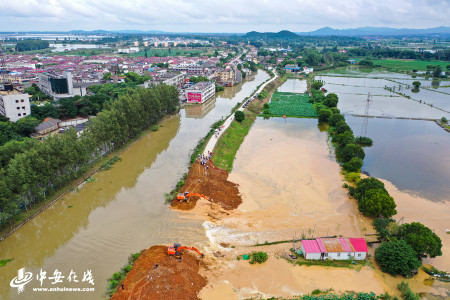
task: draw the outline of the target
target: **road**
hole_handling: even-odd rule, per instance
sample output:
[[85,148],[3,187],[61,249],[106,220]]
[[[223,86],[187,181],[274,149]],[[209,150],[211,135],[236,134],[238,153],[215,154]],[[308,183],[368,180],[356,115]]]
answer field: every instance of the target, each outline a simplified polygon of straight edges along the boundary
[[[218,131],[218,132],[217,136],[212,136],[208,142],[204,150],[203,154],[206,156],[208,155],[208,152],[213,152],[213,151],[220,136],[221,135],[227,130],[234,118],[234,114],[231,114],[225,121],[223,125],[222,130]],[[246,102],[243,102],[238,109],[238,110],[243,111],[244,107],[243,108],[244,104],[248,103],[248,102],[252,101],[252,97],[258,94],[271,82],[277,79],[278,75],[276,71],[274,69],[273,71],[275,76],[261,85],[261,87],[251,94]]]

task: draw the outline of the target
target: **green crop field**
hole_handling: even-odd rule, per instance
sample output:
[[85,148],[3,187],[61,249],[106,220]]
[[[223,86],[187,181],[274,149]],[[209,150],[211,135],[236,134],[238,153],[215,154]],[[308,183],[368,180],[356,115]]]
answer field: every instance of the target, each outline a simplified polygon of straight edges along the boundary
[[380,65],[383,67],[396,71],[411,71],[415,69],[421,71],[427,71],[427,65],[434,65],[432,66],[440,65],[445,72],[445,70],[447,65],[450,65],[450,62],[440,61],[432,61],[410,60],[401,60],[388,59],[384,60],[373,60],[374,65]]
[[317,117],[317,114],[313,107],[311,103],[309,103],[310,97],[308,94],[301,94],[281,92],[275,92],[272,97],[271,101],[269,104],[269,110],[271,115],[281,116],[283,115],[297,117]]

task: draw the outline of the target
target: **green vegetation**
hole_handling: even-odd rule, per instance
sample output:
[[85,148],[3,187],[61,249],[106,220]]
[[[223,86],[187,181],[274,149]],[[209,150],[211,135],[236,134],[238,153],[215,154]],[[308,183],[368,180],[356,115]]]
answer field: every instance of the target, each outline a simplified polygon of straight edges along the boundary
[[441,239],[429,228],[418,222],[414,222],[408,224],[408,223],[401,225],[398,229],[397,238],[405,240],[409,244],[410,244],[416,253],[418,258],[430,257],[431,258],[442,255],[442,250],[441,252],[442,244]]
[[110,297],[114,294],[116,290],[119,285],[125,278],[127,274],[132,268],[135,262],[139,257],[141,253],[142,252],[138,252],[138,253],[131,254],[128,259],[128,264],[122,268],[119,272],[114,273],[112,277],[108,280],[107,295]]
[[[377,296],[374,292],[367,293],[363,292],[355,293],[357,292],[348,292],[340,294],[336,294],[330,293],[332,289],[324,291],[319,290],[315,290],[309,295],[296,296],[288,298],[291,300],[373,300],[382,299],[381,296]],[[286,298],[281,298],[272,297],[264,300],[282,300]]]
[[242,121],[246,120],[245,119],[245,115],[243,111],[239,111],[239,110],[234,113],[235,119],[237,122],[242,123]]
[[421,265],[421,261],[417,259],[416,254],[414,250],[406,241],[402,240],[396,240],[398,241],[385,242],[380,245],[375,251],[375,257],[376,261],[380,266],[383,272],[389,273],[394,276],[397,275],[402,275],[407,277],[412,275]]
[[402,299],[407,300],[418,300],[421,298],[419,294],[413,292],[409,286],[409,285],[407,282],[403,281],[399,284],[398,283],[398,288],[401,292]]
[[8,263],[12,261],[14,260],[12,259],[3,259],[5,260],[1,259],[0,260],[0,267],[4,266]]
[[113,165],[117,162],[121,161],[121,158],[118,156],[114,156],[114,157],[107,161],[105,164],[101,165],[100,170],[110,170],[112,166]]
[[371,177],[360,180],[356,185],[356,189],[352,188],[350,189],[350,193],[354,198],[358,200],[359,210],[368,216],[373,217],[380,217],[389,218],[397,213],[396,209],[396,205],[394,200],[389,194],[385,188],[383,183],[375,178]]
[[246,135],[247,135],[255,119],[255,114],[249,112],[245,112],[245,118],[242,122],[238,122],[236,118],[232,122],[228,129],[221,136],[217,144],[216,145],[215,154],[212,159],[215,166],[219,167],[228,171],[231,172],[233,165],[235,156]]
[[105,154],[117,150],[146,129],[160,121],[165,115],[176,112],[179,104],[178,93],[175,87],[161,85],[148,89],[138,89],[127,95],[121,96],[101,112],[88,126],[88,130],[79,137],[73,128],[60,135],[55,135],[44,139],[41,144],[25,141],[16,149],[7,145],[6,150],[1,147],[0,152],[6,152],[8,160],[2,159],[2,165],[0,169],[0,224],[5,228],[9,222],[15,222],[16,218],[21,211],[28,211],[30,207],[42,202],[58,190],[83,174],[98,160]]
[[269,104],[269,111],[271,116],[280,116],[287,115],[285,116],[304,117],[310,117],[314,118],[318,116],[312,105],[309,101],[310,99],[309,95],[305,94],[300,94],[280,92],[275,92],[272,96],[271,102]]
[[372,146],[373,144],[373,143],[372,139],[371,139],[367,137],[356,137],[355,139],[355,143],[361,146]]
[[206,145],[206,143],[209,139],[214,133],[215,129],[217,129],[223,124],[225,120],[220,120],[211,125],[210,130],[204,138],[200,139],[200,140],[194,149],[192,155],[191,153],[190,162],[191,164],[195,162],[197,159],[199,154],[203,153],[204,148]]
[[39,50],[49,48],[49,41],[41,40],[19,40],[18,42],[17,40],[16,48],[15,50],[19,52],[34,50]]
[[405,60],[389,59],[384,60],[371,60],[376,65],[381,66],[389,70],[396,71],[412,71],[414,70],[427,71],[427,66],[430,65],[437,66],[441,66],[444,70],[448,62],[442,61],[433,61],[411,60]]
[[268,257],[267,253],[260,251],[258,252],[252,252],[252,254],[250,256],[251,258],[249,262],[251,264],[257,263],[260,264],[266,261],[267,261]]

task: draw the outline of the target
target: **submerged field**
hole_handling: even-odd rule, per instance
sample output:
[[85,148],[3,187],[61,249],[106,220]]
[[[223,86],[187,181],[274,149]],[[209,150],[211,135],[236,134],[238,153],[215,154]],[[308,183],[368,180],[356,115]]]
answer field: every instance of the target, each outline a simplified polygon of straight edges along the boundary
[[272,97],[271,101],[269,105],[270,114],[277,116],[284,116],[282,115],[297,117],[317,117],[317,114],[313,107],[311,103],[309,103],[310,97],[308,94],[302,94],[282,92],[275,92]]

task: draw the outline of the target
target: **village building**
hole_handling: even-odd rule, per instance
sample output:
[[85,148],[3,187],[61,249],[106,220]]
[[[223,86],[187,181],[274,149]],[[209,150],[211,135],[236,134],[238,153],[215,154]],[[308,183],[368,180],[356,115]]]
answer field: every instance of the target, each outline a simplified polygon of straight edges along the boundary
[[6,85],[5,83],[4,88],[0,92],[0,114],[10,119],[10,121],[15,122],[18,120],[31,114],[29,95],[25,93],[22,93],[15,89],[13,89],[12,85]]
[[364,238],[318,238],[314,240],[301,240],[302,244],[301,248],[305,258],[308,259],[319,259],[326,260],[324,259],[343,260],[362,260],[366,259],[368,250],[366,242]]
[[185,96],[187,100],[188,103],[203,103],[211,98],[215,95],[215,83],[212,81],[208,82],[199,82],[196,84],[190,87],[185,90]]

